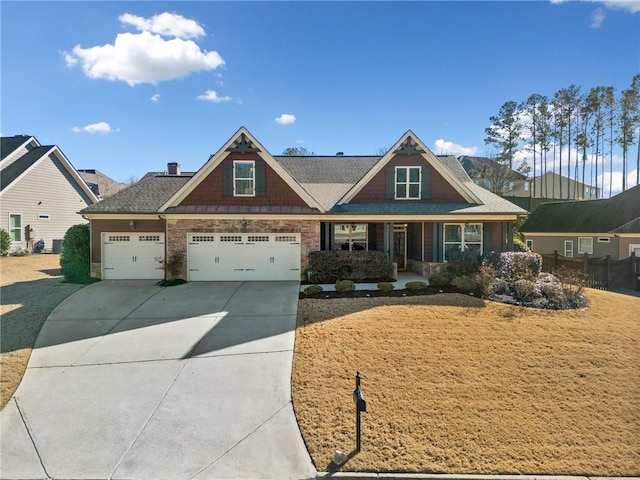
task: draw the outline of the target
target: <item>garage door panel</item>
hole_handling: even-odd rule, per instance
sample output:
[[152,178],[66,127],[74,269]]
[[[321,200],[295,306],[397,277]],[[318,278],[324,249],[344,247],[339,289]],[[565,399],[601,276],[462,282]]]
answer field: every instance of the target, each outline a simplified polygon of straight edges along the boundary
[[162,264],[165,249],[164,234],[150,233],[105,233],[103,237],[103,279],[164,279],[164,270]]
[[205,280],[234,281],[271,280],[300,280],[300,249],[299,234],[293,234],[286,236],[287,242],[277,238],[283,236],[274,234],[188,234],[188,278],[191,281]]

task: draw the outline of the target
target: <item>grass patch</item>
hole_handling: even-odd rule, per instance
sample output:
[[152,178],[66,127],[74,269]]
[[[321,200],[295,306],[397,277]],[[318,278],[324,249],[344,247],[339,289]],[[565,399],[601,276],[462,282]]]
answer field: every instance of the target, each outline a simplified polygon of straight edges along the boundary
[[400,298],[310,299],[300,300],[293,372],[293,403],[301,431],[317,470],[326,470],[335,450],[351,451],[355,444],[353,392],[355,371],[361,371],[368,412],[362,416],[362,449],[341,470],[354,471],[502,474],[554,474],[639,476],[640,472],[640,452],[637,447],[640,428],[640,372],[638,368],[640,332],[640,298],[593,290],[586,290],[592,306],[582,310],[551,311],[504,305],[458,294]]

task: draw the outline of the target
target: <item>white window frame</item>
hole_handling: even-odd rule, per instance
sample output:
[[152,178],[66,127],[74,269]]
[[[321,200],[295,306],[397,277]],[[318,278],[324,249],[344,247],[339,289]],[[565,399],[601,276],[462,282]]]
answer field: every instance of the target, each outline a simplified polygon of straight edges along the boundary
[[[11,237],[11,243],[21,243],[23,238],[23,233],[22,214],[18,213],[9,213],[8,222],[8,232]],[[12,217],[19,217],[19,227],[12,227],[12,223],[11,221]],[[13,238],[16,231],[18,232],[18,239]]]
[[[443,226],[443,259],[446,263],[446,258],[447,246],[456,245],[460,245],[460,251],[464,251],[468,249],[468,245],[479,245],[479,255],[482,255],[483,249],[483,223],[445,223]],[[447,241],[446,234],[447,226],[453,226],[459,226],[461,229],[461,241]],[[465,228],[468,226],[479,226],[480,242],[472,241],[467,241],[465,237]]]
[[[564,256],[567,257],[573,257],[574,255],[574,244],[573,240],[565,240],[564,243]],[[570,248],[566,247],[570,246]]]
[[[578,237],[578,254],[593,254],[593,237]],[[590,242],[590,249],[584,250],[583,251],[582,246],[581,244],[583,240],[589,240]]]
[[[235,197],[255,197],[256,186],[255,169],[255,161],[243,160],[237,160],[233,162],[233,193]],[[252,175],[251,177],[236,177],[236,165],[241,164],[246,164],[250,165],[250,171]],[[239,181],[251,181],[251,193],[238,193],[238,189],[237,186]]]
[[[422,185],[422,169],[418,166],[396,166],[394,172],[394,198],[397,200],[417,200],[421,199]],[[418,181],[411,181],[410,172],[412,168],[418,170]],[[418,191],[417,196],[410,196],[410,185],[418,185]],[[405,182],[398,181],[398,171],[405,170],[406,180]],[[405,186],[405,196],[398,196],[398,186],[403,185]]]
[[525,243],[528,248],[532,251],[533,251],[533,240],[531,239],[526,239]]
[[640,244],[630,244],[629,247],[629,256],[631,256],[631,253],[636,249],[640,249]]
[[[348,243],[348,251],[360,250],[353,248],[354,244],[354,237],[358,237],[358,241],[355,241],[356,244],[360,244],[359,238],[360,238],[364,232],[364,250],[368,250],[368,224],[365,223],[361,224],[335,224],[334,231],[334,248],[337,250],[343,250],[344,243]],[[338,239],[336,233],[341,230],[347,234],[346,238]],[[364,226],[364,231],[362,229]]]

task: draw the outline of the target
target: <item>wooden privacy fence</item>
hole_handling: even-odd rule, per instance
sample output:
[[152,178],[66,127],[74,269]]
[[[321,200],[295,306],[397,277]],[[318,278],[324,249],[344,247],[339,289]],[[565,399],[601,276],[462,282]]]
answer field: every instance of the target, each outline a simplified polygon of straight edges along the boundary
[[581,272],[587,276],[587,287],[605,290],[615,287],[620,288],[633,288],[638,287],[640,272],[640,257],[636,257],[634,252],[629,258],[621,260],[612,260],[610,256],[596,258],[589,258],[587,254],[580,257],[564,257],[555,250],[553,254],[542,254],[542,271],[552,273],[561,268],[568,270]]

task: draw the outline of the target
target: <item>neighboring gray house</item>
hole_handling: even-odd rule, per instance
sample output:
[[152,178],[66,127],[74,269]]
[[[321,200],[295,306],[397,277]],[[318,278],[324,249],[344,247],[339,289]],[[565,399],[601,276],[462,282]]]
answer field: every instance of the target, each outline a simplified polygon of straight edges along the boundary
[[61,240],[69,227],[73,225],[86,222],[77,212],[97,202],[97,198],[57,146],[42,146],[34,136],[21,135],[0,138],[0,228],[5,229],[11,237],[12,243],[11,250],[22,248],[32,249],[34,243],[43,240],[45,250],[50,251],[54,248],[54,240]]
[[600,189],[554,172],[547,172],[542,175],[529,180],[518,185],[512,190],[506,193],[505,196],[520,197],[542,198],[548,200],[587,200],[600,198]]
[[602,257],[608,255],[613,259],[625,259],[633,253],[640,257],[640,186],[636,186],[628,190],[608,199],[543,204],[531,214],[520,230],[528,246],[537,253],[547,254],[555,252],[568,257],[580,256],[586,254],[592,257]]

